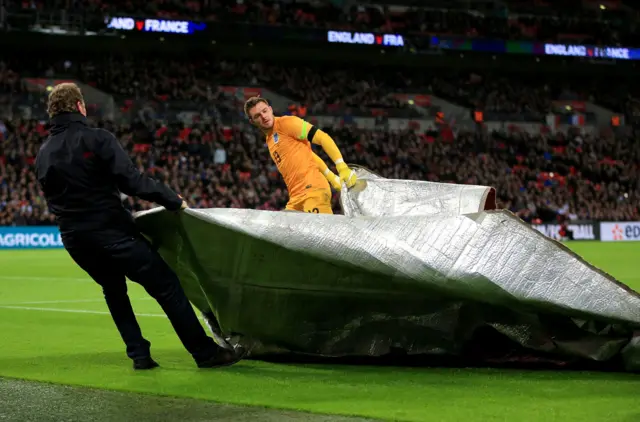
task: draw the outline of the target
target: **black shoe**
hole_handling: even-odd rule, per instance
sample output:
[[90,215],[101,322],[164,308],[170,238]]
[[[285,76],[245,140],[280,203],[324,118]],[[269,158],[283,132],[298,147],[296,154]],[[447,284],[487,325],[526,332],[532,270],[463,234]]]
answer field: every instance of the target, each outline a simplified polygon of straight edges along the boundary
[[232,365],[236,363],[242,359],[243,355],[242,351],[238,350],[231,350],[219,347],[215,354],[209,358],[196,362],[199,369],[200,368],[214,368],[228,366]]
[[147,370],[159,367],[159,364],[152,359],[151,357],[146,357],[148,358],[143,358],[135,359],[133,365],[134,370]]

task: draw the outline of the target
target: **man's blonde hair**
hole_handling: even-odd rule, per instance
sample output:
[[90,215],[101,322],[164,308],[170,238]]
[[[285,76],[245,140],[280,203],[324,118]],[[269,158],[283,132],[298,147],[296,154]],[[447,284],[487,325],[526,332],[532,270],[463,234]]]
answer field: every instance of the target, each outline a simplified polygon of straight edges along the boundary
[[245,114],[248,118],[252,118],[249,114],[249,110],[254,107],[260,103],[264,103],[267,105],[269,105],[268,101],[264,98],[257,96],[249,98],[244,105],[244,110]]
[[47,111],[50,117],[63,113],[72,112],[78,112],[77,102],[84,104],[84,99],[80,89],[75,83],[61,83],[54,87],[49,95]]

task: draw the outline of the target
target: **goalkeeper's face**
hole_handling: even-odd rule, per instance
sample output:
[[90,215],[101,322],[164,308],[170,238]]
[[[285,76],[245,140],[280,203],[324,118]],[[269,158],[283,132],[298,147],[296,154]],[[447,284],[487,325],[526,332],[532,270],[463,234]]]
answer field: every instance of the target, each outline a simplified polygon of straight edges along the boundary
[[274,123],[274,118],[273,111],[272,107],[268,105],[263,102],[260,102],[249,110],[249,114],[251,119],[251,122],[258,127],[263,130],[268,130],[272,128]]

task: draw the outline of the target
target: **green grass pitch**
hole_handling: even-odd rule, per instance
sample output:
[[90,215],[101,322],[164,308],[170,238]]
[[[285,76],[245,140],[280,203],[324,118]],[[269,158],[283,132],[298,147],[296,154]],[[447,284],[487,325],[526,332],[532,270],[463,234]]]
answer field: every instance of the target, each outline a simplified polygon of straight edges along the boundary
[[[269,364],[255,361],[244,361],[235,366],[216,370],[198,370],[180,343],[158,305],[137,285],[131,282],[129,292],[145,336],[151,341],[154,356],[162,366],[157,370],[139,373],[132,370],[121,340],[109,315],[100,290],[61,250],[46,251],[0,251],[0,376],[112,390],[199,399],[229,404],[246,405],[337,415],[349,415],[390,420],[419,421],[640,421],[640,376],[630,374],[472,369],[441,369]],[[636,290],[640,292],[640,243],[574,243],[568,244],[574,251]]]

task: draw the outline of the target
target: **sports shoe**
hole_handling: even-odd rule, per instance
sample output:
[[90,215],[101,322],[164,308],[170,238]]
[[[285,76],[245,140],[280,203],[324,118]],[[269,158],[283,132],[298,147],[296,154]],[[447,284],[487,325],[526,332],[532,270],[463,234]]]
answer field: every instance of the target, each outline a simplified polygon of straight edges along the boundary
[[145,357],[147,358],[139,358],[134,360],[133,365],[134,370],[147,370],[159,367],[159,364],[156,362],[150,357]]
[[242,359],[244,354],[242,349],[238,350],[231,349],[231,350],[224,348],[218,347],[216,352],[210,357],[200,361],[196,361],[198,368],[214,368],[228,366],[232,365],[236,363]]

